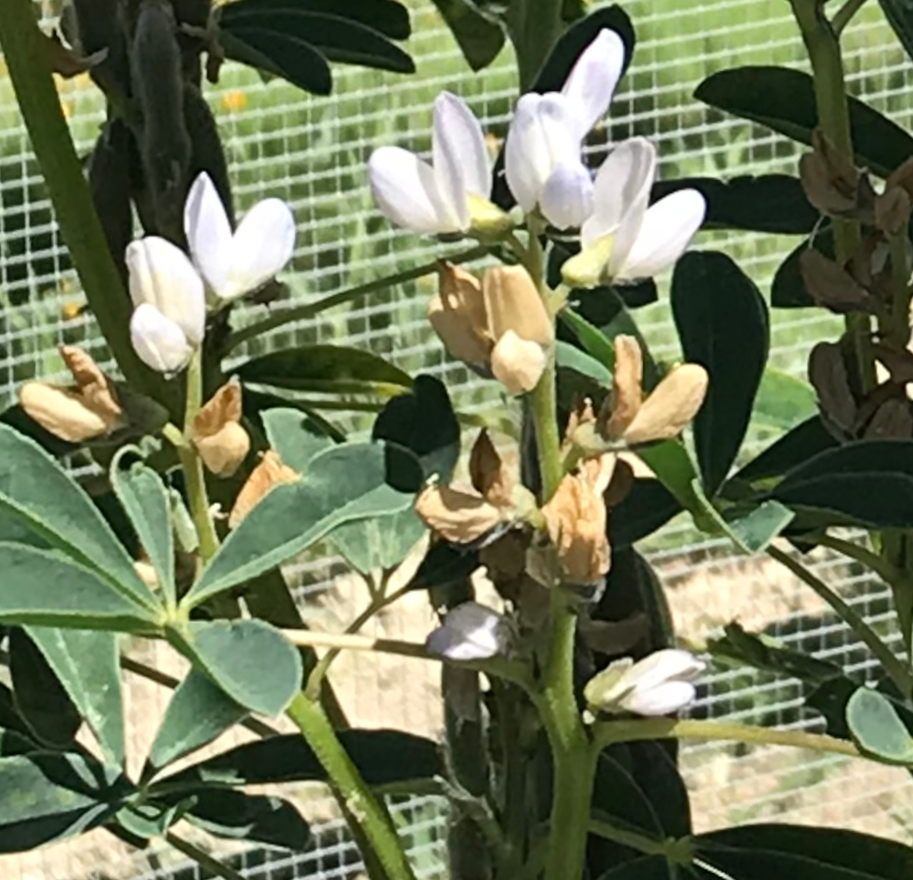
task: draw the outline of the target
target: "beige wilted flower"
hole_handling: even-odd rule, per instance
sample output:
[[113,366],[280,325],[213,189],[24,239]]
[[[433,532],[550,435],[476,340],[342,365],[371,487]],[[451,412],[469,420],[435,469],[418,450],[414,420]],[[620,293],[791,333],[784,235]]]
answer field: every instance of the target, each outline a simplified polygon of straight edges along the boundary
[[611,552],[606,532],[607,512],[604,496],[615,468],[615,455],[607,454],[582,463],[577,473],[565,475],[555,493],[542,510],[547,532],[556,549],[560,565],[566,577],[573,583],[584,584],[592,583],[604,576],[610,568]]
[[26,414],[47,431],[68,442],[79,443],[109,435],[126,424],[126,418],[111,381],[88,354],[77,347],[62,345],[58,349],[74,381],[74,386],[61,386],[38,381],[26,382],[19,390],[19,402]]
[[481,281],[468,271],[446,264],[440,269],[439,294],[430,303],[428,313],[433,327],[450,353],[476,370],[489,373],[501,382],[510,394],[526,393],[535,387],[546,365],[548,349],[554,342],[554,328],[552,320],[531,277],[522,266],[506,266],[489,269]]
[[278,453],[272,450],[267,450],[242,487],[237,496],[229,517],[229,528],[236,528],[239,524],[272,488],[283,483],[294,482],[302,478],[299,473],[283,463]]
[[228,382],[219,389],[197,414],[191,425],[190,436],[206,467],[217,476],[226,477],[233,475],[246,457],[250,449],[250,437],[240,423],[242,415],[242,393],[240,383]]

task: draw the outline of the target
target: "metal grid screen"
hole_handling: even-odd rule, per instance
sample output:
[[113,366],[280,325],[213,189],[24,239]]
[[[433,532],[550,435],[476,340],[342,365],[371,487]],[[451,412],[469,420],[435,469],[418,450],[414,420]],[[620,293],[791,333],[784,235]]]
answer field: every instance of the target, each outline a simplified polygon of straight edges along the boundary
[[[240,207],[268,195],[288,199],[297,214],[299,239],[292,271],[285,276],[296,300],[306,301],[434,258],[440,251],[433,243],[396,231],[373,210],[366,184],[365,162],[373,146],[385,143],[428,149],[431,100],[443,88],[465,95],[495,137],[503,137],[516,89],[509,49],[481,75],[469,72],[449,34],[427,0],[412,0],[414,35],[409,45],[419,70],[412,78],[336,66],[333,97],[315,98],[230,64],[207,93],[224,135]],[[624,5],[637,26],[639,41],[634,63],[612,107],[610,138],[642,134],[656,141],[666,177],[705,174],[728,176],[777,170],[795,172],[797,151],[779,136],[708,110],[691,98],[694,87],[710,72],[740,63],[804,64],[800,41],[783,0],[635,0]],[[0,68],[0,389],[4,405],[22,380],[60,370],[54,346],[64,340],[104,354],[92,316],[80,312],[81,294],[70,267],[4,69]],[[913,818],[904,772],[781,751],[692,746],[684,750],[683,761],[700,829],[755,819],[832,823],[910,840]],[[730,619],[781,637],[789,643],[864,670],[869,658],[827,609],[773,562],[733,557],[724,543],[705,540],[676,520],[646,547],[667,588],[678,627],[687,638],[701,639]],[[494,400],[492,388],[446,359],[423,318],[430,280],[395,287],[258,341],[249,354],[293,341],[325,341],[369,347],[411,370],[422,369],[459,382],[459,403],[480,407]],[[398,724],[435,734],[439,728],[433,672],[407,663],[340,664],[337,676],[350,678],[344,701],[359,723]],[[911,68],[875,4],[868,4],[845,38],[850,88],[908,128],[911,124]],[[90,840],[20,857],[0,857],[0,874],[13,880],[83,880],[94,877],[195,878],[199,875],[164,855],[131,859],[91,835]],[[694,714],[792,726],[815,724],[801,714],[798,687],[742,670],[712,675]],[[260,851],[238,856],[236,864],[252,878],[349,877],[359,873],[357,852],[328,811],[313,852],[296,858]],[[397,809],[423,877],[443,876],[444,813],[435,801],[416,799]],[[773,364],[800,375],[811,340],[837,333],[835,321],[818,313],[793,311],[773,316]],[[329,560],[318,560],[297,570],[315,613],[347,621],[359,597]],[[766,291],[772,271],[795,240],[739,234],[714,234],[699,242],[728,250]],[[849,566],[822,556],[818,571],[884,632],[893,632],[886,594]],[[60,98],[81,152],[90,150],[102,118],[101,98],[86,77],[60,83]],[[675,337],[662,300],[639,313],[646,336],[660,357],[675,357]],[[387,634],[420,636],[428,629],[427,610],[416,605],[378,624]],[[421,684],[422,710],[404,708],[399,695]],[[239,314],[239,324],[262,316],[263,306]]]

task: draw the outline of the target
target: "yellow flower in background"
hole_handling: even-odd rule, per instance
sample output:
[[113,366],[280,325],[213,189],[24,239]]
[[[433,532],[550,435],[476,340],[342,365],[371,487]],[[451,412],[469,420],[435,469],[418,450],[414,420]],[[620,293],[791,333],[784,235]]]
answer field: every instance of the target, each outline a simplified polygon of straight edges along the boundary
[[230,112],[239,112],[245,109],[248,104],[248,98],[245,92],[238,90],[231,90],[223,93],[220,100],[223,109]]

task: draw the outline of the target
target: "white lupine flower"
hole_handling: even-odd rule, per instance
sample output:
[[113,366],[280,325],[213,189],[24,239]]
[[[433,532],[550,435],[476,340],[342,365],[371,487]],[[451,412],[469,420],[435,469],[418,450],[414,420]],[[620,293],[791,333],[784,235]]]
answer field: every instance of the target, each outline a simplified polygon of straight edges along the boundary
[[505,168],[508,185],[521,208],[527,213],[538,207],[548,221],[559,229],[580,226],[593,209],[593,183],[581,158],[582,140],[607,111],[623,68],[625,51],[623,42],[615,31],[603,29],[579,57],[560,93],[526,94],[519,100],[509,129],[505,151]]
[[433,235],[467,233],[472,225],[473,202],[488,203],[491,186],[491,165],[480,124],[464,100],[448,92],[442,92],[433,103],[432,164],[402,148],[387,146],[374,150],[369,161],[369,178],[372,194],[380,210],[394,223],[417,233]]
[[603,283],[628,283],[653,276],[672,266],[687,248],[703,221],[706,211],[706,200],[696,189],[686,189],[673,193],[649,206],[649,199],[656,172],[656,150],[648,140],[638,137],[622,142],[610,154],[597,173],[595,184],[595,208],[581,228],[581,252],[566,262],[562,270],[565,281],[576,286],[591,287]]
[[588,683],[584,692],[588,704],[594,709],[605,712],[627,712],[644,716],[662,716],[674,713],[687,706],[696,698],[696,688],[692,682],[706,667],[704,663],[687,651],[676,649],[662,649],[635,663],[629,657],[612,664]]
[[490,658],[506,652],[509,640],[509,627],[506,620],[498,613],[480,604],[470,601],[457,606],[447,613],[442,625],[430,633],[426,641],[427,650],[432,654],[453,660],[466,661]]
[[225,208],[209,175],[203,172],[194,181],[187,198],[184,217],[185,231],[193,260],[220,303],[228,303],[263,286],[285,267],[293,253],[296,233],[294,217],[288,205],[280,199],[270,198],[259,202],[250,209],[233,233]]
[[138,355],[152,369],[165,373],[177,372],[186,366],[195,350],[203,340],[206,310],[204,284],[188,257],[176,246],[163,238],[151,236],[130,243],[126,251],[126,261],[129,272],[129,289],[135,308],[130,324],[131,341]]

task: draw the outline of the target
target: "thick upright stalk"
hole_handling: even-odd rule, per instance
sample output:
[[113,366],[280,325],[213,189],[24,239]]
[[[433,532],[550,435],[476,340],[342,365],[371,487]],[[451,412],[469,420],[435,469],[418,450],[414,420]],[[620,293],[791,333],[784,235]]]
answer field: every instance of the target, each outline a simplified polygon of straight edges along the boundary
[[321,763],[335,790],[371,847],[374,855],[390,880],[416,880],[388,813],[367,786],[339,740],[325,712],[319,703],[308,699],[304,694],[298,694],[286,713],[299,729]]
[[[790,0],[794,15],[800,28],[812,66],[819,125],[823,132],[842,154],[852,160],[854,153],[844,73],[838,36],[825,16],[821,0]],[[846,317],[846,333],[852,344],[862,387],[867,390],[875,386],[875,369],[870,340],[870,321],[868,315],[852,314]],[[860,229],[857,221],[834,217],[833,222],[836,260],[842,264],[856,254],[860,245]]]
[[175,407],[177,396],[161,376],[148,369],[138,358],[130,343],[128,329],[131,311],[130,301],[112,257],[62,111],[49,64],[51,54],[35,19],[35,8],[31,0],[0,0],[0,45],[32,146],[41,168],[61,233],[91,309],[110,349],[124,375],[130,383],[171,408]]

